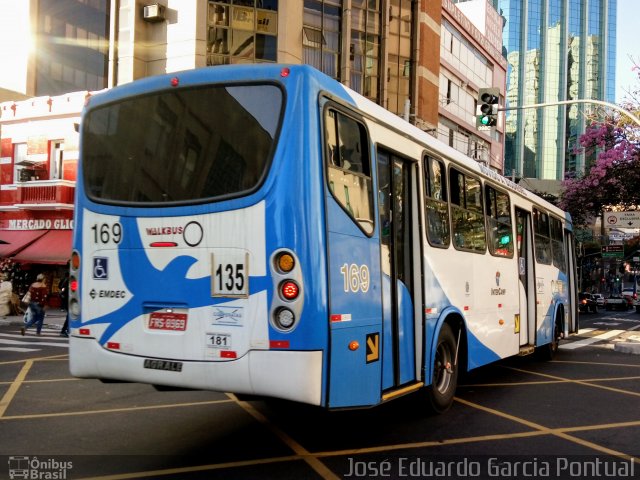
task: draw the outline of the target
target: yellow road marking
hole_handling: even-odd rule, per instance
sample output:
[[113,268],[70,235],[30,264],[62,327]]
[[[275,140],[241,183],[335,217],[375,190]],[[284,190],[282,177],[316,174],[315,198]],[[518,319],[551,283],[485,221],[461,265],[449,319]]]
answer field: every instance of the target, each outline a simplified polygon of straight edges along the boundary
[[27,375],[33,364],[33,361],[29,360],[25,362],[25,363],[13,382],[12,382],[7,391],[0,401],[0,419],[2,419],[9,405],[17,392],[24,381]]
[[[29,384],[48,383],[55,382],[76,381],[83,380],[83,379],[72,377],[68,377],[70,378],[49,379],[31,380],[26,380],[22,382],[25,384]],[[5,385],[10,384],[13,382],[0,382],[0,385]]]
[[[521,382],[504,382],[494,383],[472,384],[462,384],[458,386],[461,388],[488,387],[501,387],[518,386],[539,385],[569,383],[575,382],[573,380],[569,379],[555,380]],[[636,380],[640,379],[640,376],[627,376],[629,377],[597,378],[591,378],[579,380],[582,382],[606,382],[613,381]]]
[[618,451],[566,434],[564,429],[553,429],[519,417],[487,407],[456,397],[455,400],[465,405],[496,415],[530,427],[544,433],[556,436],[606,454],[611,455],[636,462],[640,462],[640,459]]
[[17,364],[21,364],[26,361],[30,361],[34,362],[39,361],[47,361],[56,360],[54,361],[64,360],[68,359],[68,354],[64,354],[60,355],[56,355],[43,357],[37,357],[28,359],[24,359],[10,361],[0,362],[0,366],[5,365]]
[[86,477],[81,480],[122,480],[152,477],[166,475],[175,475],[202,471],[241,467],[284,462],[300,460],[301,458],[297,456],[287,456],[285,457],[280,457],[242,461],[229,462],[225,463],[193,466],[142,472],[138,472],[92,477]]
[[562,381],[568,383],[574,383],[582,385],[601,389],[618,393],[622,393],[627,395],[638,396],[640,397],[640,392],[635,392],[606,386],[593,383],[589,383],[589,381],[585,380],[574,379],[570,379],[542,373],[520,369],[513,367],[504,366],[504,368],[510,369],[516,371],[522,372]]
[[614,366],[629,367],[640,368],[640,364],[620,364],[616,363],[598,362],[573,361],[565,361],[555,360],[549,363],[555,363],[578,364],[595,365],[610,366]]
[[264,425],[300,457],[324,479],[339,480],[339,477],[336,475],[314,455],[313,455],[300,444],[274,424],[266,417],[247,402],[239,400],[234,394],[227,394],[242,408],[260,423]]
[[217,400],[201,402],[195,402],[176,404],[153,405],[145,406],[108,409],[83,411],[47,413],[38,414],[20,415],[0,417],[0,421],[8,420],[37,419],[59,417],[89,415],[109,413],[118,413],[136,411],[153,410],[171,408],[178,408],[198,406],[220,404],[225,403],[229,403],[233,400],[227,399]]

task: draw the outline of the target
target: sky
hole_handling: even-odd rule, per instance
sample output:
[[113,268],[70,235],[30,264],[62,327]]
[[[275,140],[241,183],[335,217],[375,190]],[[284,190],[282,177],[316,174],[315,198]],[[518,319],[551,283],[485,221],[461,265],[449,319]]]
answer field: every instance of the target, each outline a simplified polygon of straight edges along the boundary
[[617,0],[617,39],[616,46],[617,50],[616,57],[616,103],[619,103],[626,95],[625,90],[630,90],[632,85],[638,87],[640,83],[636,72],[631,71],[632,64],[628,57],[631,55],[640,66],[640,0]]

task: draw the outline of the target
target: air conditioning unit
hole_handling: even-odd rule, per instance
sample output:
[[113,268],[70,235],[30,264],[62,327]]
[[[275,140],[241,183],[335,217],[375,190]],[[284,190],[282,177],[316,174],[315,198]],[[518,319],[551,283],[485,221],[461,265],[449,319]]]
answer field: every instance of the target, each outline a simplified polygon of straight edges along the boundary
[[161,22],[165,20],[165,6],[158,4],[152,4],[144,6],[143,11],[143,19],[148,22],[153,23]]

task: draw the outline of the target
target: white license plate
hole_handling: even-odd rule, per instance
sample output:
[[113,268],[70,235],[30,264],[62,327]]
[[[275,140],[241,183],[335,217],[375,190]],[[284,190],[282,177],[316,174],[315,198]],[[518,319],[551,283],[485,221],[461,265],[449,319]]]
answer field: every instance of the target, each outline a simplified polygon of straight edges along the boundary
[[231,338],[231,334],[223,333],[207,333],[207,346],[212,348],[227,349],[231,348],[232,346]]

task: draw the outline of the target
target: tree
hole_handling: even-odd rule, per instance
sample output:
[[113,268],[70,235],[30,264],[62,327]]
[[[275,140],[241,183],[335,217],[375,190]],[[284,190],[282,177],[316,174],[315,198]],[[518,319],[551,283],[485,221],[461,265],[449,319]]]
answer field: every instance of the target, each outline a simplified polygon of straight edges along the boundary
[[[581,150],[588,156],[595,155],[596,160],[584,176],[563,181],[564,188],[560,201],[560,206],[571,213],[575,225],[586,225],[592,217],[600,215],[603,210],[613,209],[624,210],[633,210],[640,209],[640,137],[640,128],[625,116],[618,113],[606,112],[598,118],[590,118],[591,122],[580,139]],[[621,106],[637,115],[640,111],[640,68],[635,62],[633,69],[637,72],[639,82],[635,90],[630,91]]]

